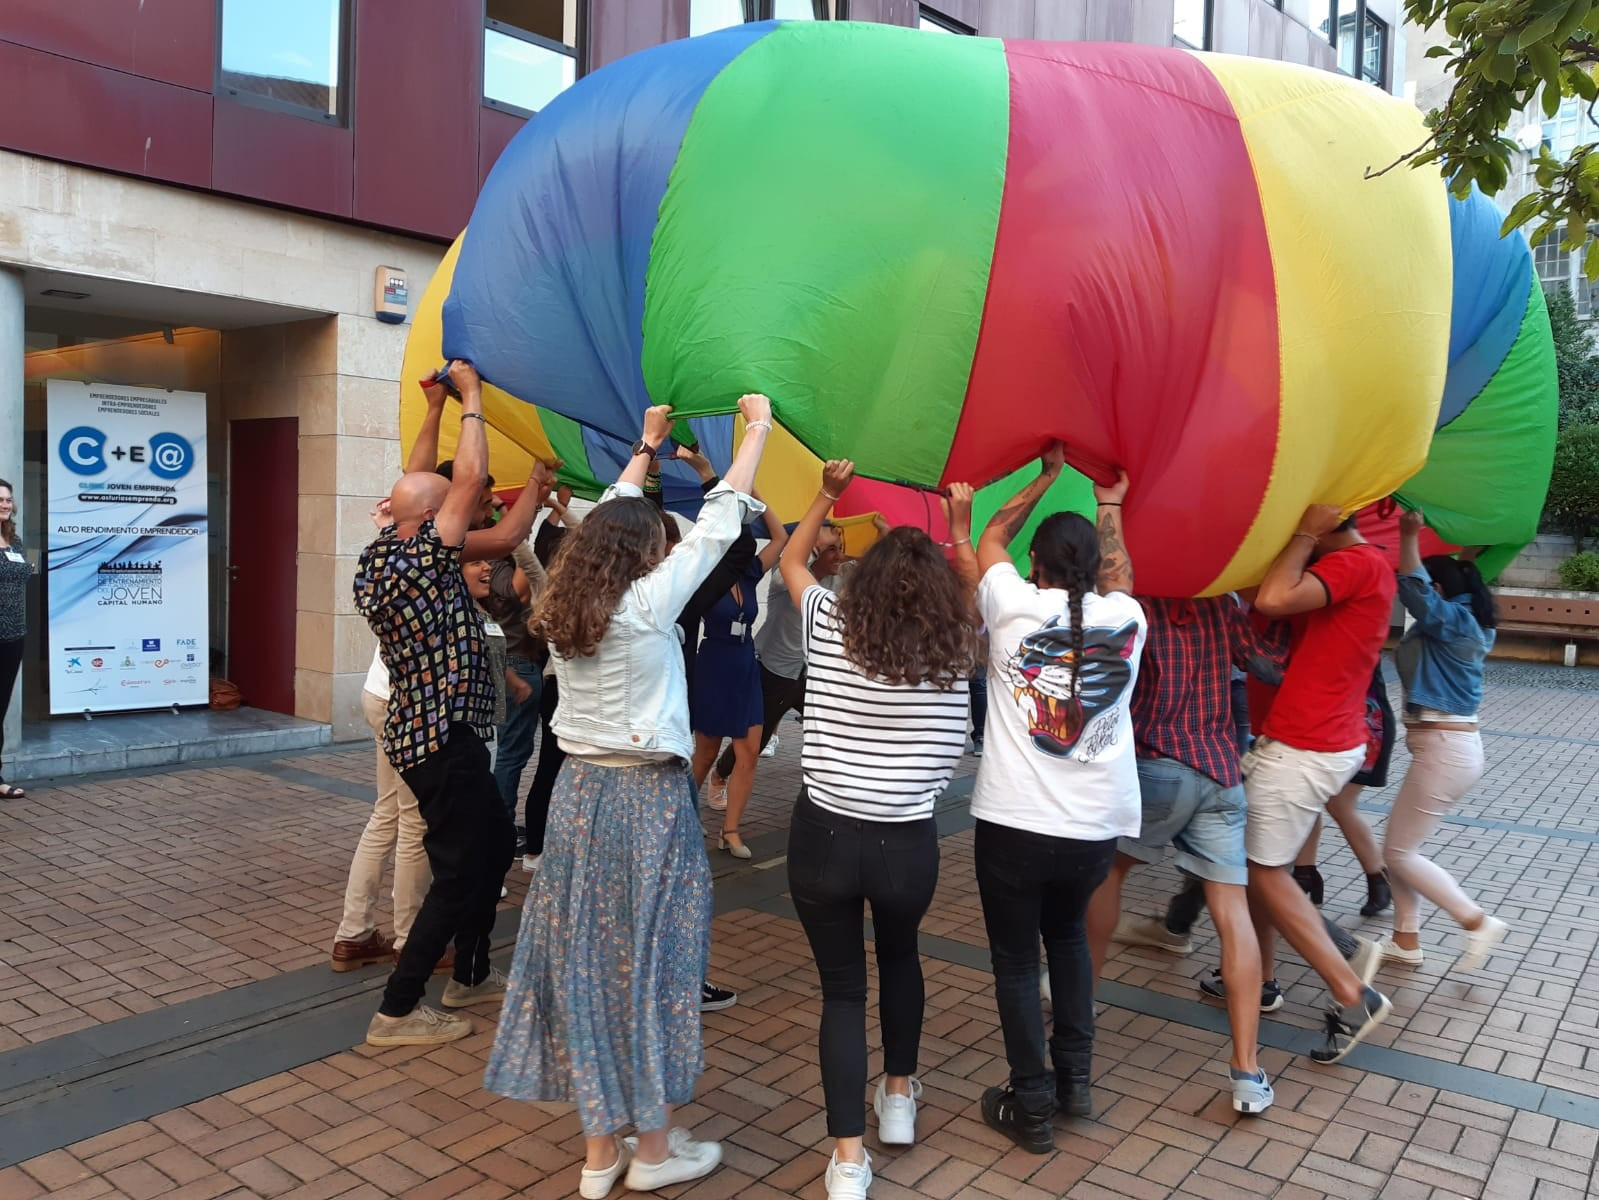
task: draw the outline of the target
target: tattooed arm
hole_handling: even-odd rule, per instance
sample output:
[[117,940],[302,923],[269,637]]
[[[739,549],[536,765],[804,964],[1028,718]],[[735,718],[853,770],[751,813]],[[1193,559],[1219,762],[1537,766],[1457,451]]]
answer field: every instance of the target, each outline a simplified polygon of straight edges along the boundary
[[1125,543],[1122,530],[1122,503],[1128,488],[1128,478],[1125,471],[1119,471],[1117,482],[1108,486],[1095,485],[1094,491],[1098,505],[1097,527],[1101,554],[1101,564],[1097,579],[1096,589],[1101,596],[1117,591],[1132,595],[1134,583],[1133,567]]
[[1041,499],[1059,476],[1064,462],[1064,446],[1059,442],[1053,442],[1040,459],[1041,473],[995,513],[986,526],[977,544],[977,559],[980,572],[985,575],[993,566],[1010,561],[1009,544],[1020,532]]

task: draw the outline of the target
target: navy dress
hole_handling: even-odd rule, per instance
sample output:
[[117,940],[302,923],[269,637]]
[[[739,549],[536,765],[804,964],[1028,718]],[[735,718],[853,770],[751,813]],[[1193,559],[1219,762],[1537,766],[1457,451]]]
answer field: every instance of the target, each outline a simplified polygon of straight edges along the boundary
[[713,737],[742,737],[763,722],[762,692],[753,640],[753,627],[758,611],[758,586],[766,571],[757,557],[738,580],[741,602],[735,599],[730,588],[704,614],[704,639],[700,644],[690,687],[691,724],[695,733]]

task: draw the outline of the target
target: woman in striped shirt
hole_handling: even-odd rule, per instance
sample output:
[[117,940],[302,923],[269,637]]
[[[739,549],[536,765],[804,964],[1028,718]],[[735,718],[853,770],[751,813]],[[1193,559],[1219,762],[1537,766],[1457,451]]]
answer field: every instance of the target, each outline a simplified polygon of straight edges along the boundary
[[820,1056],[829,1132],[837,1142],[826,1176],[828,1200],[863,1200],[871,1180],[861,1099],[867,1079],[865,905],[871,903],[881,991],[880,1008],[886,1075],[873,1102],[884,1144],[914,1143],[916,1064],[925,1001],[917,931],[936,888],[939,853],[933,810],[965,748],[969,677],[976,666],[976,632],[967,595],[936,544],[920,529],[891,530],[855,566],[848,589],[839,597],[818,584],[807,565],[827,513],[853,478],[852,462],[827,462],[821,489],[783,552],[780,567],[784,583],[801,614],[806,664],[803,788],[791,824],[788,859],[790,891],[817,964],[823,991]]

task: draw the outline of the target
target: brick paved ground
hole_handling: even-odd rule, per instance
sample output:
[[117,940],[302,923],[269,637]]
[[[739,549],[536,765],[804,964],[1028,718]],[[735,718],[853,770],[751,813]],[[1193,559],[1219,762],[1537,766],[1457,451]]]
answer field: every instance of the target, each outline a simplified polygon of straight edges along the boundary
[[[1458,940],[1435,915],[1422,931],[1430,962],[1420,971],[1386,967],[1378,982],[1396,998],[1396,1018],[1376,1036],[1378,1071],[1315,1067],[1279,1048],[1262,1051],[1278,1085],[1278,1106],[1259,1120],[1236,1120],[1219,1089],[1227,1052],[1211,1011],[1193,999],[1193,980],[1216,962],[1207,922],[1189,959],[1124,949],[1107,969],[1129,1005],[1102,1009],[1094,1117],[1059,1125],[1057,1153],[1040,1159],[1011,1149],[976,1116],[975,1097],[1005,1076],[971,868],[970,832],[945,836],[941,890],[927,921],[928,1019],[921,1066],[926,1089],[915,1149],[877,1148],[874,1196],[1025,1200],[1049,1196],[1556,1197],[1599,1195],[1594,1169],[1599,1123],[1599,1048],[1594,891],[1599,863],[1599,692],[1498,684],[1485,707],[1490,774],[1431,847],[1514,931],[1485,972],[1466,978],[1445,972]],[[0,814],[0,1050],[32,1043],[40,1053],[66,1032],[323,962],[363,806],[348,793],[367,783],[369,748],[40,789]],[[507,1102],[480,1090],[494,1012],[487,1010],[473,1039],[434,1051],[349,1049],[0,1170],[0,1198],[356,1198],[551,1197],[575,1194],[577,1124],[569,1110]],[[826,1139],[814,1042],[821,1004],[804,939],[776,896],[717,917],[714,976],[742,990],[739,1007],[706,1017],[707,1075],[683,1122],[726,1142],[727,1166],[704,1182],[671,1195],[821,1198]],[[763,859],[776,852],[797,773],[798,727],[786,724],[780,758],[765,762],[747,827]],[[1347,924],[1385,932],[1386,918],[1360,922],[1358,870],[1335,830],[1325,837],[1328,910]],[[1279,968],[1290,1002],[1266,1027],[1279,1031],[1316,1022],[1320,995],[1291,958]],[[1573,1100],[1550,1116],[1492,1100],[1499,1086],[1558,1088]],[[1133,876],[1129,907],[1156,912],[1176,877],[1161,867]],[[1420,1083],[1430,1062],[1450,1071],[1448,1087]],[[770,876],[741,867],[725,884]]]

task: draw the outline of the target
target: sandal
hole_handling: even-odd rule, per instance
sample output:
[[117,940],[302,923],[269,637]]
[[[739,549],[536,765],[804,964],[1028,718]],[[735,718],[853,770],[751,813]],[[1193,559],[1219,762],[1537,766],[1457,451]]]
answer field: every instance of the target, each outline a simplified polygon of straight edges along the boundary
[[[752,851],[743,843],[741,835],[737,829],[724,829],[719,833],[717,846],[718,850],[727,853],[736,859],[747,860],[752,857]],[[731,843],[727,840],[730,835],[739,839],[736,843]]]
[[22,799],[26,797],[26,793],[22,788],[12,785],[0,783],[0,800]]

